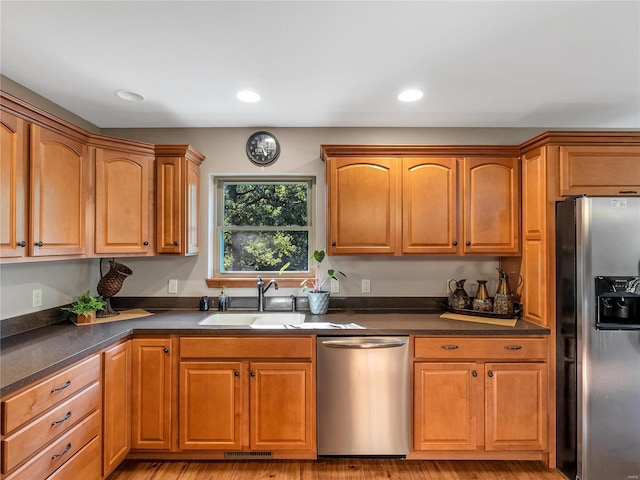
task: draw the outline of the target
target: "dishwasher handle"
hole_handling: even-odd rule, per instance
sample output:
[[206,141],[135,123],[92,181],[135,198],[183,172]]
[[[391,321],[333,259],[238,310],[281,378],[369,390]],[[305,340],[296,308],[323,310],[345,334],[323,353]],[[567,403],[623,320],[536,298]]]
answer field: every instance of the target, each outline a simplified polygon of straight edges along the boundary
[[322,341],[322,345],[329,348],[361,349],[391,348],[405,346],[407,341],[403,340],[388,340],[376,342],[355,342],[351,340],[328,340]]

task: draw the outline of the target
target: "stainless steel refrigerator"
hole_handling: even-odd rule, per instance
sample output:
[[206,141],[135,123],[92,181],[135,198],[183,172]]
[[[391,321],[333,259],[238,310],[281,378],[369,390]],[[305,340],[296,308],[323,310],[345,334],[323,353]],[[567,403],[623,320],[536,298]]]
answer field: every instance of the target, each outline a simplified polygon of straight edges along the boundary
[[578,197],[559,202],[556,209],[557,341],[557,467],[571,479],[590,480],[631,480],[640,478],[640,197]]

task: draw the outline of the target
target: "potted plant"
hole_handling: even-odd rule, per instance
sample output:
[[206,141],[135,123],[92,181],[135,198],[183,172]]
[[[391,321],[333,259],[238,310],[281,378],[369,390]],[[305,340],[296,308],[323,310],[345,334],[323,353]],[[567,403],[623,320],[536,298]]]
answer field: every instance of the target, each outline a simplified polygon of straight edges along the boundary
[[319,267],[326,255],[323,250],[315,250],[310,259],[315,260],[318,264],[310,266],[314,271],[314,278],[306,279],[302,282],[303,290],[308,293],[309,304],[310,310],[312,314],[322,314],[326,313],[328,309],[330,292],[323,289],[324,284],[331,278],[337,278],[337,274],[344,276],[346,279],[346,275],[342,272],[329,269],[326,277],[320,277],[319,271]]
[[91,323],[94,319],[96,315],[96,311],[101,309],[107,304],[100,296],[91,296],[88,291],[81,295],[71,304],[67,307],[63,307],[62,309],[70,312],[76,315],[76,323],[80,324]]

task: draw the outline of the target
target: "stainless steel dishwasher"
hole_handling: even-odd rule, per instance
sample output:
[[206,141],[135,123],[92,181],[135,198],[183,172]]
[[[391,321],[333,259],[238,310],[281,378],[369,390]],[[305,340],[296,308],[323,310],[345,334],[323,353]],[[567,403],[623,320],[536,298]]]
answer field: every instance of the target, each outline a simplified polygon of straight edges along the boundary
[[404,456],[409,452],[410,434],[410,370],[408,337],[334,337],[317,337],[317,411],[318,455],[371,456]]

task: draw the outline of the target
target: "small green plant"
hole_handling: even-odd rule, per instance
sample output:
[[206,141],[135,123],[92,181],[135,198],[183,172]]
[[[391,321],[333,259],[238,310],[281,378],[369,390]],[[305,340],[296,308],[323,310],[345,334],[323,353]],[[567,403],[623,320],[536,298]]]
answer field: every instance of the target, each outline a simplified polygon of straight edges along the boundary
[[319,275],[319,268],[320,264],[324,259],[326,255],[323,250],[315,250],[310,258],[318,263],[309,267],[314,269],[314,278],[304,280],[301,284],[304,291],[318,292],[322,291],[322,288],[329,278],[337,278],[337,274],[341,275],[346,278],[346,274],[340,271],[336,271],[333,269],[328,269],[326,277],[321,279]]
[[102,309],[106,305],[106,301],[102,300],[99,296],[91,296],[88,291],[78,297],[70,306],[61,308],[66,311],[68,311],[77,315],[87,315],[94,311]]

